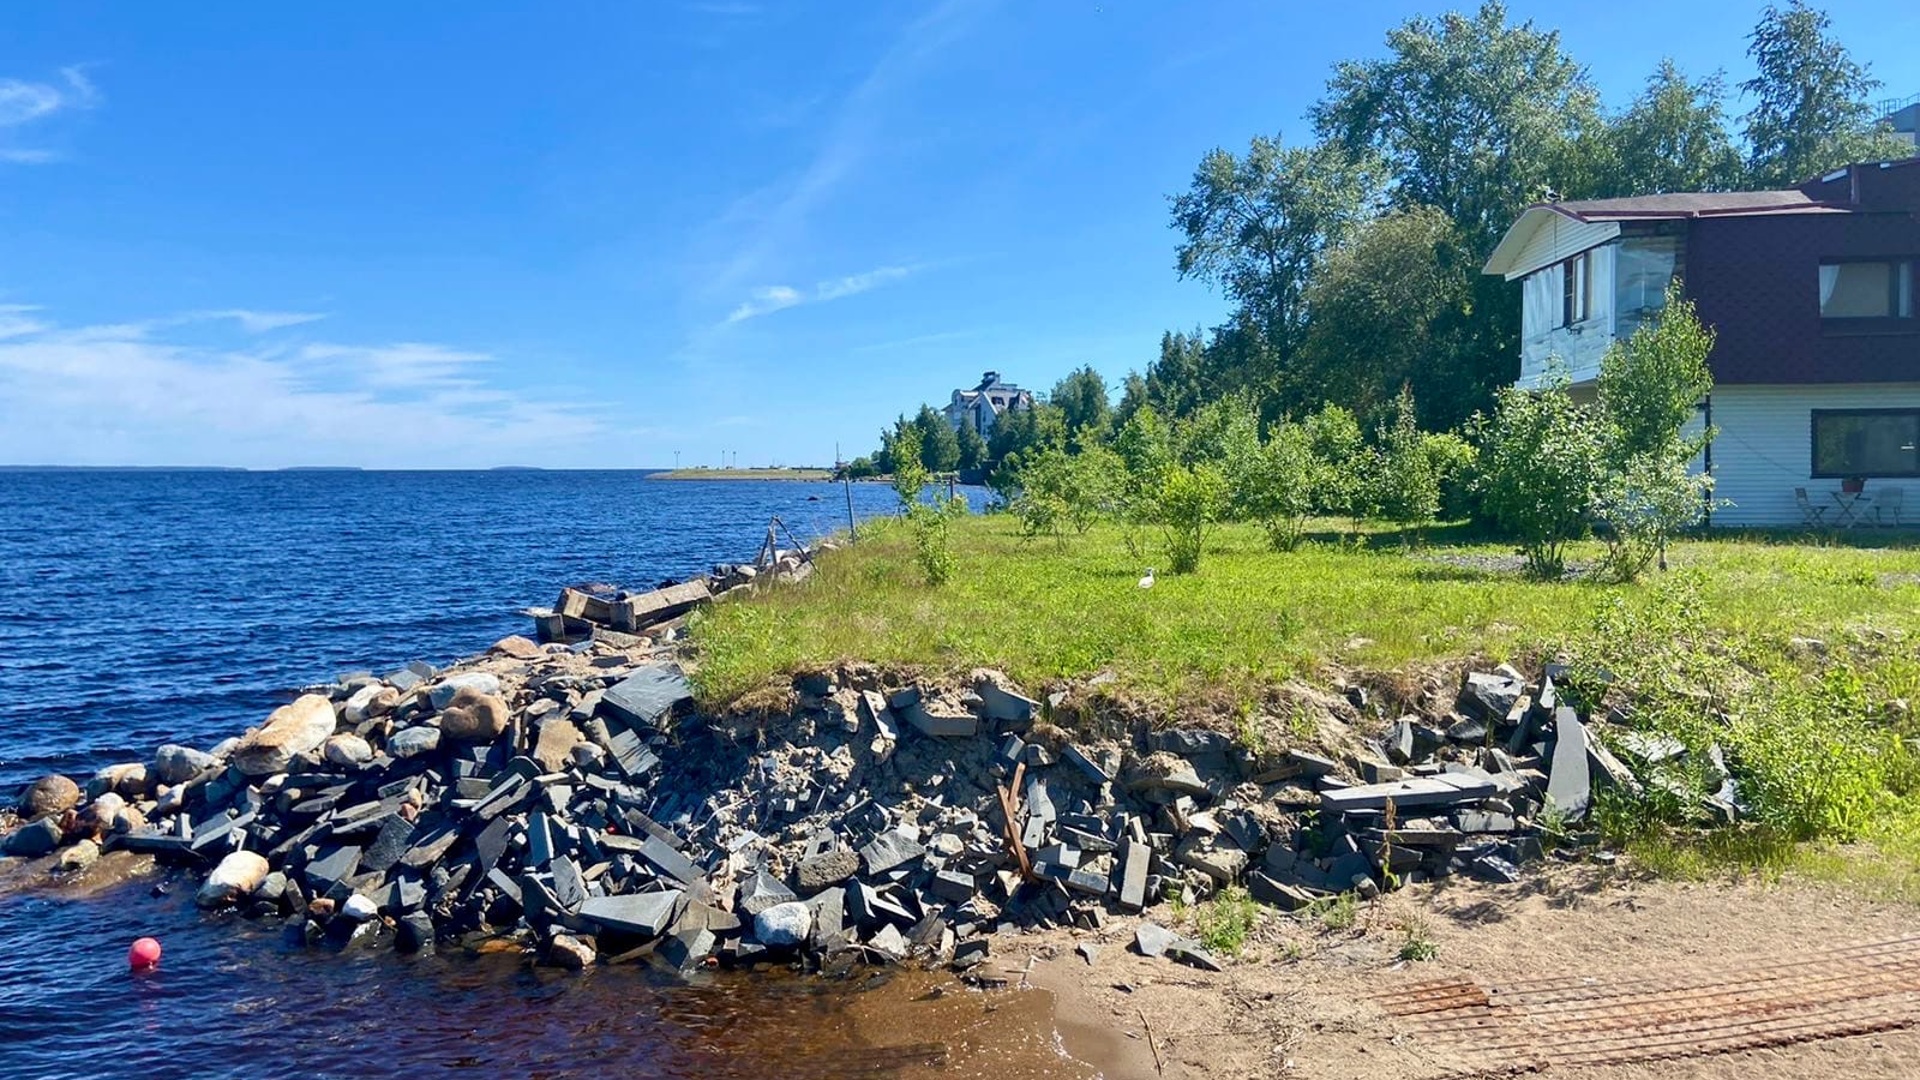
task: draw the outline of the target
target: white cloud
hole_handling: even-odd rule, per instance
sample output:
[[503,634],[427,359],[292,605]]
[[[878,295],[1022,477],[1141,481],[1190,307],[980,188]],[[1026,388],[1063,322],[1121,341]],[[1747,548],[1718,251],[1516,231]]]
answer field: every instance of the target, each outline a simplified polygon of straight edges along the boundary
[[862,273],[819,282],[806,292],[784,284],[755,289],[749,298],[729,314],[726,322],[733,323],[804,304],[824,302],[860,294],[882,285],[908,276],[912,271],[909,267],[889,266]]
[[60,159],[58,153],[44,148],[11,145],[10,130],[34,124],[62,112],[90,108],[102,101],[101,93],[78,65],[61,68],[59,82],[36,82],[13,78],[0,78],[0,141],[0,161],[18,164],[42,164]]
[[182,317],[182,321],[208,320],[231,320],[239,323],[243,329],[250,333],[265,333],[274,330],[318,321],[325,318],[325,314],[294,312],[259,311],[244,309],[225,309],[223,310],[195,312]]
[[181,320],[62,328],[27,306],[0,307],[0,462],[68,464],[201,464],[260,466],[327,464],[400,467],[479,467],[547,458],[588,441],[604,429],[593,407],[493,385],[483,377],[493,358],[485,353],[426,343],[371,345],[325,343],[211,347],[168,338]]

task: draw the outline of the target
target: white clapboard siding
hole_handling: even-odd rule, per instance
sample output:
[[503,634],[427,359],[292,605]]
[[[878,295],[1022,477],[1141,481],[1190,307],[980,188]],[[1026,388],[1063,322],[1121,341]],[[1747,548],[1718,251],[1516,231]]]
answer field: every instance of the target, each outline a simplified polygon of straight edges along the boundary
[[1534,229],[1515,256],[1512,266],[1505,271],[1505,278],[1510,281],[1536,270],[1559,262],[1588,249],[1609,242],[1620,235],[1621,227],[1618,222],[1579,222],[1558,213],[1543,211]]
[[[1711,449],[1716,497],[1731,500],[1735,505],[1714,510],[1715,526],[1801,526],[1804,521],[1793,494],[1796,487],[1805,487],[1817,505],[1826,506],[1829,520],[1834,516],[1831,492],[1839,490],[1839,479],[1811,479],[1811,411],[1817,409],[1920,407],[1920,383],[1871,384],[1721,385],[1712,391],[1712,421],[1720,431]],[[1902,487],[1920,504],[1920,480],[1869,479],[1865,488],[1870,501],[1877,488]],[[1906,515],[1920,514],[1920,509],[1908,509]]]

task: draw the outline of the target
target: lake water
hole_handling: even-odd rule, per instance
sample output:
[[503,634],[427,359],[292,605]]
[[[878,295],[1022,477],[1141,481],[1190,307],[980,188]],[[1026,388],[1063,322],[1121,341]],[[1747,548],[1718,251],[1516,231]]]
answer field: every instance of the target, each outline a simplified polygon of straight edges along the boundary
[[[162,741],[208,746],[257,722],[298,688],[352,670],[387,671],[415,658],[444,663],[529,627],[519,608],[550,604],[563,584],[598,582],[641,587],[753,556],[773,515],[805,539],[845,526],[847,498],[839,485],[774,481],[657,481],[635,472],[60,472],[0,472],[0,790],[52,770],[82,777],[109,761],[147,759]],[[316,1076],[421,1075],[826,1076],[914,1069],[919,1046],[981,1044],[975,1014],[995,1016],[991,1057],[950,1056],[940,1075],[1086,1075],[1060,1058],[1041,1005],[981,1010],[962,992],[927,996],[937,977],[904,973],[873,992],[778,975],[732,976],[689,987],[634,968],[600,968],[581,979],[534,971],[511,957],[402,958],[385,952],[334,954],[290,946],[275,926],[195,913],[185,881],[160,896],[144,882],[84,900],[32,894],[0,897],[0,1076]],[[126,944],[145,933],[162,938],[168,953],[159,971],[136,977],[125,970]],[[888,487],[854,485],[855,513],[864,520],[895,506]]]

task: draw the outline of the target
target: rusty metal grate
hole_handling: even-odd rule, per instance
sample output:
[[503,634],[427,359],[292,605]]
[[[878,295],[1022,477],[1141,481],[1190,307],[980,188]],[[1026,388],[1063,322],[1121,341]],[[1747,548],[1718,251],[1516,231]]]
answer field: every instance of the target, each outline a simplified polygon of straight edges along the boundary
[[1388,1014],[1402,1018],[1414,1039],[1456,1055],[1472,1072],[1509,1068],[1517,1064],[1572,1066],[1647,1061],[1758,1048],[1890,1030],[1920,1024],[1920,936],[1891,941],[1805,951],[1788,958],[1758,958],[1705,969],[1674,970],[1650,974],[1574,975],[1485,986],[1466,980],[1442,980],[1406,985],[1373,996]]

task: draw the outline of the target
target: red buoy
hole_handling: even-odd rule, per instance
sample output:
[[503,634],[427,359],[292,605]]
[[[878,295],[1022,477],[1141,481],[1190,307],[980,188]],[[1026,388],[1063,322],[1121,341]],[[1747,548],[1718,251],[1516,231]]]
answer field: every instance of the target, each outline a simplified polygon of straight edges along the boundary
[[156,967],[161,959],[162,951],[160,943],[152,937],[142,937],[134,942],[129,950],[128,961],[130,968],[137,971],[150,969]]

